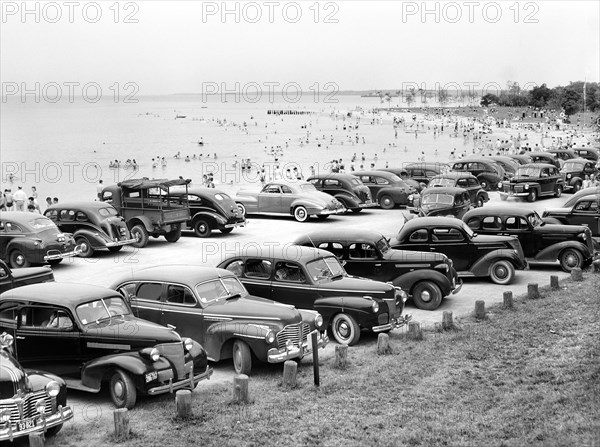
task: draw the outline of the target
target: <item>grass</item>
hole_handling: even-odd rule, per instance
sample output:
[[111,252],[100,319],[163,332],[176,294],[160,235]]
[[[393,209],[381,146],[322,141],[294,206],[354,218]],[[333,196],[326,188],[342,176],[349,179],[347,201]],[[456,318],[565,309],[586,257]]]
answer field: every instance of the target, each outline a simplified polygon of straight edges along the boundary
[[447,332],[428,331],[423,341],[408,341],[405,334],[391,332],[392,355],[377,356],[375,337],[369,337],[348,351],[349,365],[345,370],[333,369],[333,358],[321,359],[321,388],[312,386],[312,364],[303,362],[298,372],[298,387],[289,390],[282,387],[282,374],[270,372],[252,375],[250,383],[251,403],[245,406],[232,403],[232,385],[200,384],[201,392],[194,395],[193,416],[186,420],[176,418],[174,398],[169,395],[143,401],[130,415],[134,436],[125,443],[115,444],[111,427],[69,426],[47,445],[116,445],[139,446],[164,445],[216,445],[220,446],[287,445],[332,446],[344,445],[391,446],[517,446],[528,445],[551,446],[600,446],[600,344],[600,274],[585,273],[585,282],[565,281],[559,291],[540,290],[543,298],[533,301],[515,299],[514,309],[490,308],[487,318],[481,322],[469,317],[458,321],[459,330]]

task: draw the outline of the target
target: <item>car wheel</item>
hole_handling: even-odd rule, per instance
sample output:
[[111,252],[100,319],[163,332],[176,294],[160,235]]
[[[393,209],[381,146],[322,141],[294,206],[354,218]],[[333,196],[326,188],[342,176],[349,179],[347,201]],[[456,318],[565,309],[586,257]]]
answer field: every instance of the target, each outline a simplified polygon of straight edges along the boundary
[[89,241],[86,237],[78,237],[75,241],[77,245],[80,245],[81,249],[81,253],[78,255],[83,258],[88,258],[94,255],[94,250],[91,245]]
[[577,250],[572,248],[567,248],[560,253],[559,260],[562,270],[568,273],[571,272],[573,268],[581,268],[583,264],[583,257],[581,253]]
[[244,205],[240,203],[236,203],[238,209],[242,216],[246,216],[246,209]]
[[228,234],[232,232],[233,230],[233,228],[222,228],[224,229],[220,229],[220,232],[224,234]]
[[395,207],[395,203],[393,199],[388,195],[385,195],[380,198],[379,202],[382,209],[386,209],[387,210],[392,209]]
[[527,197],[527,201],[530,202],[535,202],[537,199],[537,191],[534,189],[532,189]]
[[581,190],[582,184],[582,183],[578,181],[573,186],[573,190],[575,193]]
[[417,308],[425,310],[434,310],[440,306],[443,297],[441,290],[438,285],[430,281],[421,281],[414,286],[413,293],[413,302]]
[[194,226],[193,226],[196,237],[205,238],[210,236],[212,231],[210,225],[207,220],[199,219],[194,222]]
[[562,186],[557,186],[555,193],[555,197],[557,198],[561,197],[563,189]]
[[308,212],[304,206],[297,206],[294,210],[293,214],[294,214],[295,219],[299,222],[304,222],[308,220],[309,216]]
[[62,429],[63,425],[64,424],[59,424],[46,430],[45,435],[47,437],[52,437],[54,436]]
[[30,262],[24,254],[19,250],[13,250],[10,255],[9,259],[11,267],[16,269],[19,268],[29,267],[31,264]]
[[233,345],[233,349],[232,353],[234,368],[236,374],[250,374],[252,366],[252,360],[251,353],[250,349],[246,343],[240,340],[236,340]]
[[144,226],[140,224],[134,226],[131,230],[131,236],[137,240],[132,245],[137,248],[141,248],[145,247],[148,243],[149,236],[148,232]]
[[169,232],[165,233],[164,237],[168,242],[172,243],[176,242],[181,238],[182,232],[181,227],[178,227],[178,228]]
[[483,206],[485,202],[483,197],[478,195],[476,203],[476,207],[481,207]]
[[108,247],[108,250],[111,252],[115,253],[121,250],[124,247],[121,245],[119,246]]
[[110,395],[114,405],[118,408],[124,408],[131,409],[135,404],[137,395],[137,391],[133,381],[129,375],[125,372],[123,370],[117,369],[113,374],[110,380]]
[[514,267],[512,263],[506,260],[498,260],[492,264],[490,271],[490,276],[493,282],[497,284],[504,285],[510,284],[513,280],[515,275],[515,271]]
[[360,337],[360,328],[357,322],[352,316],[342,313],[335,315],[332,321],[331,326],[332,335],[339,344],[352,346],[357,343]]
[[488,182],[486,180],[482,180],[480,181],[480,185],[484,190],[488,190],[489,188]]
[[325,220],[330,217],[329,216],[329,215],[317,215],[317,218],[320,220]]

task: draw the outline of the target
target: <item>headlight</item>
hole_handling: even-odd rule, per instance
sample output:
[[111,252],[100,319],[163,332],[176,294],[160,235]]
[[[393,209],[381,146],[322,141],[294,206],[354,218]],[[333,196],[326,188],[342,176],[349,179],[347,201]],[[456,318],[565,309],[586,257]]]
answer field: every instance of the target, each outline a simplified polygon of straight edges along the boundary
[[272,344],[275,340],[276,337],[274,331],[270,330],[269,329],[265,336],[265,339],[268,344]]
[[375,301],[372,304],[372,310],[375,314],[376,313],[379,311],[379,303]]
[[498,184],[498,188],[502,188],[503,185],[502,182],[499,182]]
[[190,352],[193,348],[193,340],[190,338],[185,338],[183,341],[185,350],[188,352]]
[[156,348],[152,348],[152,349],[149,354],[152,361],[155,362],[159,360],[160,358],[160,351]]
[[566,178],[569,179],[571,178],[571,174],[567,174]]
[[45,403],[44,399],[41,399],[37,401],[35,407],[38,414],[44,414],[45,412]]
[[51,397],[55,397],[59,394],[60,390],[60,386],[56,381],[52,380],[46,384],[45,389],[46,394]]
[[530,185],[529,187],[529,184],[525,184],[524,187],[524,189],[527,189],[525,190],[529,189]]
[[0,335],[0,345],[7,348],[11,347],[14,341],[13,336],[7,333],[2,333],[2,335]]
[[323,325],[323,317],[319,313],[315,318],[314,322],[316,327],[319,328],[321,328]]
[[9,409],[5,409],[0,411],[0,423],[5,423],[9,421],[11,416],[11,410]]

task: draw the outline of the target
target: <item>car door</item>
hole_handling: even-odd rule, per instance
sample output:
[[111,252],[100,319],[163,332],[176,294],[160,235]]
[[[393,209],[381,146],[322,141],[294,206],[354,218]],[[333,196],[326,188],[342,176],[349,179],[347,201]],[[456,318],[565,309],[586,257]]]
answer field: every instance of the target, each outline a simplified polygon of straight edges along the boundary
[[[271,294],[271,279],[273,267],[273,263],[271,259],[249,257],[243,260],[242,269],[243,267],[242,275],[240,279],[250,294],[266,298],[270,298]],[[230,263],[226,268],[231,271],[232,264]]]
[[280,185],[271,184],[266,186],[258,195],[258,212],[274,213],[281,212],[281,195]]
[[323,185],[321,189],[324,192],[331,195],[335,195],[336,194],[340,191],[341,187],[340,181],[337,179],[324,179],[322,185]]
[[130,304],[134,310],[134,314],[140,318],[151,321],[158,324],[161,324],[162,316],[162,300],[164,285],[162,282],[145,281],[140,281],[136,286],[134,294],[130,298]]
[[374,179],[371,176],[367,175],[362,175],[358,178],[360,178],[364,185],[368,187],[371,193],[372,198],[375,200],[377,196],[377,192],[379,191],[380,187],[376,184]]
[[570,214],[568,223],[572,225],[587,225],[592,232],[592,235],[596,237],[600,235],[600,195],[595,195],[582,198],[574,206]]
[[201,344],[205,344],[205,333],[203,309],[198,302],[193,291],[189,287],[179,284],[166,284],[163,290],[160,324],[164,326],[170,325],[174,326],[179,334],[185,337],[189,337],[197,341]]
[[439,227],[431,228],[431,242],[427,251],[442,253],[452,259],[456,270],[459,271],[469,270],[473,262],[479,259],[480,255],[476,253],[476,249],[461,229],[450,227]]
[[355,242],[351,242],[348,246],[346,258],[346,262],[343,267],[350,275],[359,276],[384,281],[384,266],[385,262],[380,258],[379,253],[373,243]]
[[539,249],[539,244],[531,224],[523,216],[507,215],[504,220],[504,228],[507,232],[500,234],[512,235],[517,237],[522,246],[525,257],[535,257]]
[[76,214],[75,210],[65,209],[61,209],[58,213],[58,223],[59,227],[62,232],[70,233],[74,233],[76,230],[75,224]]
[[279,208],[278,212],[286,213],[290,211],[292,203],[299,196],[294,193],[290,187],[286,185],[281,185],[281,196]]
[[312,309],[317,295],[313,291],[311,285],[301,264],[286,260],[276,260],[274,264],[274,272],[271,287],[270,299],[286,304],[293,305],[300,308]]

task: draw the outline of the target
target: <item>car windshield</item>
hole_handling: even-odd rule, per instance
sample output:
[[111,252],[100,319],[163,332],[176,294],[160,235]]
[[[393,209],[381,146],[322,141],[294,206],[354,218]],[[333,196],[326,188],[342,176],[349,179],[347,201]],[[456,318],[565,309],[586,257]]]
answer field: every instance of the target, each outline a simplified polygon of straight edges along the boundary
[[428,194],[423,196],[422,200],[422,204],[426,205],[431,204],[443,204],[452,205],[454,201],[454,197],[452,195],[444,194]]
[[389,178],[392,182],[396,183],[400,182],[404,183],[400,177],[399,177],[395,174],[390,174]]
[[537,212],[534,211],[534,212],[528,215],[527,218],[533,227],[539,226],[542,222],[542,219]]
[[309,183],[300,185],[301,191],[316,191],[316,189],[314,185]]
[[518,177],[539,177],[540,175],[540,169],[537,167],[522,167],[518,169],[517,174]]
[[353,185],[358,186],[362,184],[362,183],[358,178],[355,178],[351,179],[352,186]]
[[218,299],[231,297],[237,295],[246,296],[247,292],[245,288],[235,276],[227,276],[229,277],[220,278],[201,283],[195,286],[196,292],[202,303],[209,303]]
[[34,229],[43,229],[54,228],[56,227],[54,223],[49,219],[45,217],[39,217],[29,221],[29,225]]
[[98,211],[99,214],[104,217],[115,216],[118,214],[115,208],[110,208],[106,207],[108,208],[100,208]]
[[315,280],[320,280],[329,279],[340,276],[345,276],[346,274],[345,270],[339,262],[337,258],[333,257],[325,257],[310,262],[306,265],[309,275]]
[[384,253],[385,253],[391,248],[388,241],[385,237],[383,237],[377,241],[376,244],[377,249],[383,254]]
[[562,169],[564,171],[577,171],[582,169],[581,166],[581,164],[577,162],[565,162],[565,163]]
[[116,297],[100,299],[76,306],[76,314],[84,325],[110,318],[112,317],[130,314],[129,308],[121,297]]
[[453,187],[455,184],[455,180],[453,179],[444,178],[441,178],[437,179],[432,179],[429,185],[430,186],[449,187]]
[[475,234],[471,228],[464,222],[462,222],[462,227],[465,232],[466,233],[467,233],[470,239],[474,237]]

